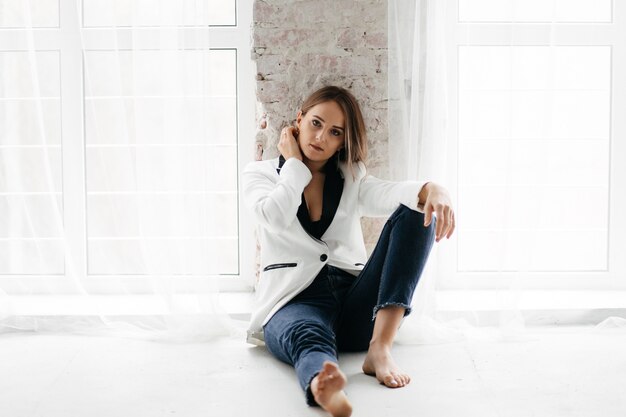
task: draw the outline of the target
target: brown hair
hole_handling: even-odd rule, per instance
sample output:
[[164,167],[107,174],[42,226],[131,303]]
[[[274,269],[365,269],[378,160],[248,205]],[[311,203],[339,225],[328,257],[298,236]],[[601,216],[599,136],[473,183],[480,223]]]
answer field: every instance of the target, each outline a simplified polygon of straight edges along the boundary
[[313,107],[321,103],[332,101],[336,102],[342,109],[345,119],[346,124],[345,129],[346,134],[344,147],[338,153],[338,159],[347,163],[348,167],[354,178],[354,171],[353,164],[357,163],[361,161],[365,162],[367,158],[367,140],[365,124],[359,104],[353,95],[347,90],[343,88],[335,86],[326,86],[317,90],[308,96],[304,101],[301,107],[301,112],[304,115]]

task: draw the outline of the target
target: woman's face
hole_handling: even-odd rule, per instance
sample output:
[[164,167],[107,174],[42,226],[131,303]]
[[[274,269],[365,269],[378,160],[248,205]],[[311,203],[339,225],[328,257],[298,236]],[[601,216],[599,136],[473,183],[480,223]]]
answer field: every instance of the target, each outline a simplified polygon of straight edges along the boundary
[[344,146],[345,138],[345,118],[341,107],[334,101],[328,101],[316,105],[308,110],[306,114],[298,113],[297,122],[299,131],[298,142],[303,155],[310,160],[320,162],[325,161],[334,156],[336,152]]

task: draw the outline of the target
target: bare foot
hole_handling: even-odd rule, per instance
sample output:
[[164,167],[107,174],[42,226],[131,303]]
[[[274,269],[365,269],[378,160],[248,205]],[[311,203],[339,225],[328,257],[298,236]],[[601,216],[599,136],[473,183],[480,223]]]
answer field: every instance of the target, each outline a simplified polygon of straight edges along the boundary
[[389,347],[371,344],[362,367],[363,372],[368,375],[375,376],[380,383],[392,388],[396,388],[403,387],[410,382],[410,377],[401,371],[395,363],[391,355]]
[[345,394],[342,389],[346,384],[347,380],[345,375],[340,370],[336,364],[329,361],[325,361],[322,369],[311,382],[311,391],[316,401],[322,408],[330,413],[334,417],[349,417],[352,413],[352,407]]

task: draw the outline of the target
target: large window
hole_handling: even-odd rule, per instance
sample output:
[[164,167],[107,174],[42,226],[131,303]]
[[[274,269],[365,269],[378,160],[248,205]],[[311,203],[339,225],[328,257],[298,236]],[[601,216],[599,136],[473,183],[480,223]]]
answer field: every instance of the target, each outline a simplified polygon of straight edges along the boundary
[[456,247],[450,251],[446,267],[449,287],[466,287],[470,281],[475,288],[507,285],[510,278],[523,278],[524,286],[542,288],[611,288],[626,284],[626,268],[620,252],[625,249],[625,209],[626,172],[619,166],[625,157],[624,124],[617,115],[626,111],[624,83],[617,74],[624,73],[626,49],[626,13],[610,1],[536,1],[456,0],[448,23],[450,72],[453,131],[452,152],[456,157],[451,173],[456,180],[459,228]]
[[[60,285],[69,277],[87,278],[106,286],[107,276],[138,277],[149,273],[138,259],[147,251],[165,258],[173,253],[200,251],[216,254],[217,265],[169,265],[163,274],[182,275],[196,279],[215,274],[232,282],[232,277],[251,276],[252,238],[240,234],[248,230],[237,195],[239,171],[252,154],[254,101],[249,55],[251,2],[230,0],[170,0],[154,2],[137,0],[42,0],[36,1],[0,0],[0,123],[5,126],[0,143],[0,279]],[[181,203],[198,209],[187,213],[204,227],[190,228],[188,218],[181,227],[161,222]],[[188,188],[179,190],[163,172],[165,166],[170,173],[180,166],[199,175],[186,182]],[[182,84],[171,90],[161,81],[174,74],[178,81],[203,88],[188,92]],[[149,218],[136,219],[140,205],[154,207]],[[172,30],[177,31],[177,43],[169,47],[162,42]],[[142,187],[133,182],[139,163],[143,169]],[[209,163],[199,155],[210,155]],[[24,210],[2,210],[21,206]]]

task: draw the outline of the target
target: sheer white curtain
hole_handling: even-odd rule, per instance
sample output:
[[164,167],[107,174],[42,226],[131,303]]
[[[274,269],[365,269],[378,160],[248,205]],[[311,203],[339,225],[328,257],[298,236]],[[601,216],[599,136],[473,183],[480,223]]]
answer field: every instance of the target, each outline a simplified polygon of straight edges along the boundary
[[219,276],[237,273],[236,51],[232,50],[210,50],[209,26],[229,11],[207,0],[105,2],[97,0],[68,0],[40,2],[4,0],[0,33],[12,30],[13,45],[0,53],[0,277],[0,331],[63,331],[169,340],[200,340],[233,333],[234,325],[218,304]]
[[410,178],[427,178],[437,181],[445,180],[448,157],[447,153],[448,125],[448,84],[451,80],[447,74],[446,45],[447,2],[397,0],[393,0],[389,3],[389,96],[390,100],[389,113],[390,139],[389,146],[391,162],[390,166],[392,178],[399,180]]
[[[613,273],[609,268],[609,182],[611,91],[611,44],[619,41],[611,33],[609,23],[624,24],[615,16],[610,1],[541,2],[470,0],[389,0],[389,84],[390,168],[395,180],[426,178],[448,186],[456,203],[458,227],[453,240],[436,244],[414,299],[415,314],[404,323],[400,339],[414,343],[434,343],[476,337],[515,339],[524,338],[527,320],[523,308],[531,290],[584,288],[582,277],[600,281]],[[443,281],[462,296],[471,294],[462,290],[491,290],[488,306],[468,306],[463,317],[451,321],[438,302]],[[590,200],[598,205],[592,219],[580,214]],[[483,324],[496,325],[487,331]],[[483,310],[490,310],[487,321]]]
[[[445,1],[409,0],[390,0],[388,4],[389,52],[389,111],[388,116],[389,134],[390,173],[393,180],[426,178],[447,185],[448,142],[448,84],[450,80],[447,73],[446,42],[447,5]],[[439,272],[436,268],[438,253],[436,244],[413,298],[413,313],[403,322],[397,341],[407,343],[437,343],[461,340],[465,337],[456,327],[437,318],[436,283]]]

